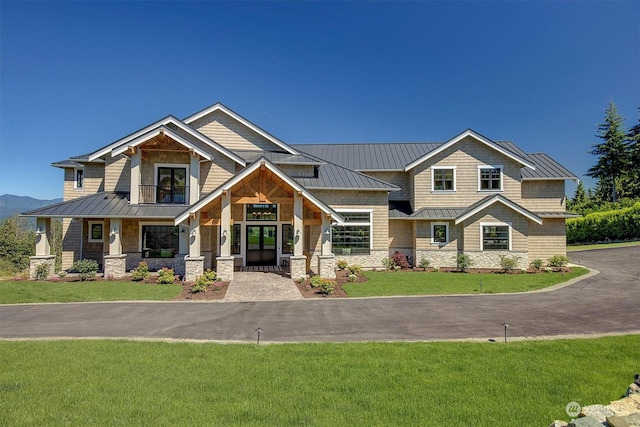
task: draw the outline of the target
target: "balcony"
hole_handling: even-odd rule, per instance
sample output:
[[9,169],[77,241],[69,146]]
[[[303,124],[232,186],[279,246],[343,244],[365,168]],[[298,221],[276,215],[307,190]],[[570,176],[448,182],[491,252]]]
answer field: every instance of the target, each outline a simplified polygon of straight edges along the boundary
[[139,185],[139,204],[172,204],[189,205],[189,186],[170,186],[148,185]]

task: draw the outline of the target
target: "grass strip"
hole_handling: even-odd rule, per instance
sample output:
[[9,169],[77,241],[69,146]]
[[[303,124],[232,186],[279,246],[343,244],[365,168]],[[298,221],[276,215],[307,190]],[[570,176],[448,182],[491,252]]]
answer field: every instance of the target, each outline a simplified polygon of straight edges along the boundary
[[480,293],[480,285],[482,281],[482,293],[508,293],[532,291],[555,285],[585,274],[589,271],[581,267],[573,267],[570,272],[562,274],[555,272],[532,274],[489,274],[440,272],[390,271],[364,271],[363,275],[369,280],[367,282],[343,284],[343,288],[350,297],[390,296],[403,295],[428,295],[469,294]]
[[631,242],[604,243],[600,244],[593,244],[577,245],[567,246],[567,252],[571,252],[588,250],[605,249],[624,247],[640,246],[640,241],[633,241]]
[[620,398],[637,368],[637,350],[640,346],[640,336],[622,336],[595,339],[500,343],[411,343],[297,344],[263,346],[121,341],[0,341],[0,360],[4,361],[0,375],[0,408],[4,425],[27,426],[58,425],[250,425],[364,426],[391,425],[492,426],[547,425],[554,419],[569,420],[564,411],[568,402],[575,401],[581,404],[605,403]]
[[2,281],[0,285],[0,304],[54,302],[78,302],[101,301],[146,300],[170,300],[181,292],[181,285],[165,285],[149,284],[126,281],[100,281],[70,282],[10,281]]

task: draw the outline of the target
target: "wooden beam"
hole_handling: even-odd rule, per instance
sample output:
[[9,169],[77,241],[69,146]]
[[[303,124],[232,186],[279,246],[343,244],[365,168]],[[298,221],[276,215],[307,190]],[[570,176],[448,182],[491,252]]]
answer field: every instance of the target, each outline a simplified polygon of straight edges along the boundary
[[266,203],[267,195],[266,196],[267,190],[266,168],[263,163],[260,168],[260,186],[259,199],[261,203]]
[[307,218],[303,219],[303,225],[320,225],[322,224],[322,220],[320,219],[305,219]]
[[263,198],[252,196],[243,196],[239,197],[231,197],[231,203],[234,204],[281,204],[285,205],[288,204],[293,204],[293,199],[289,198],[279,197]]
[[202,226],[219,226],[221,222],[221,220],[219,219],[209,219],[203,220],[201,219],[199,223]]

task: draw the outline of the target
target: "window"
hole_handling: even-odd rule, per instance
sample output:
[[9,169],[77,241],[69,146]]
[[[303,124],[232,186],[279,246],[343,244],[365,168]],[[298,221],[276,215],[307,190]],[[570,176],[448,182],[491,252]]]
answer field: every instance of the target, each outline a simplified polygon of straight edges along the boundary
[[445,168],[433,168],[432,171],[432,191],[456,191],[455,180],[455,167],[447,167]]
[[479,191],[502,191],[502,166],[479,166]]
[[230,253],[234,255],[239,255],[241,252],[241,224],[233,224],[231,227],[231,232]]
[[290,224],[282,224],[282,254],[293,254],[293,249],[294,231],[293,233],[294,227]]
[[443,245],[449,243],[449,227],[448,223],[431,223],[431,243],[436,244]]
[[158,203],[179,204],[187,203],[188,199],[187,198],[188,188],[186,184],[188,179],[187,168],[185,167],[174,167],[162,165],[157,165],[157,194],[156,199]]
[[246,221],[277,221],[277,204],[246,204]]
[[89,221],[88,242],[103,242],[103,226],[104,228],[103,222],[99,222]]
[[179,231],[178,226],[168,225],[142,225],[142,256],[145,258],[171,258],[179,253]]
[[332,253],[340,255],[369,254],[371,246],[371,211],[358,211],[356,212],[341,212],[346,224],[345,226],[336,226],[332,227]]
[[75,169],[75,171],[74,176],[75,174],[74,188],[79,189],[83,188],[83,169]]
[[487,251],[498,250],[503,250],[507,251],[511,250],[511,227],[507,224],[481,224],[482,234],[482,249]]

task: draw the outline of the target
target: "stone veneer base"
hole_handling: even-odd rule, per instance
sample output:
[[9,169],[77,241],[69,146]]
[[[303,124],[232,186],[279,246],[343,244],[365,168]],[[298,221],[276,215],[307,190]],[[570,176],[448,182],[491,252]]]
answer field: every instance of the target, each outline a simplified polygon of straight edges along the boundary
[[185,264],[185,281],[190,282],[196,281],[197,277],[202,275],[204,271],[204,257],[191,257],[187,256],[184,258]]
[[49,265],[48,273],[47,278],[54,273],[55,265],[55,255],[46,255],[44,256],[34,256],[30,257],[30,279],[35,280],[36,278],[36,270],[37,266],[44,264]]
[[290,256],[290,275],[293,280],[297,280],[301,278],[306,278],[307,273],[306,264],[307,260],[306,256],[302,255],[303,256]]
[[235,258],[234,256],[224,257],[221,256],[216,258],[216,274],[217,278],[221,281],[229,281],[233,280],[234,274],[234,266]]
[[118,255],[104,255],[103,260],[104,278],[113,278],[118,279],[124,277],[126,273],[127,254],[120,254]]
[[335,255],[331,254],[332,255],[319,255],[318,257],[319,269],[319,273],[322,278],[335,279],[336,277],[335,271],[336,267],[336,259]]

